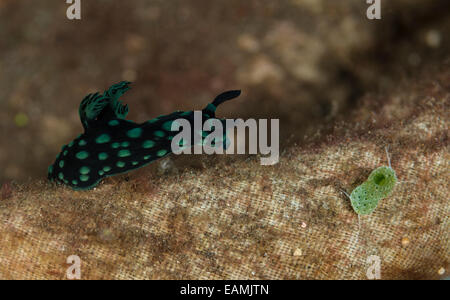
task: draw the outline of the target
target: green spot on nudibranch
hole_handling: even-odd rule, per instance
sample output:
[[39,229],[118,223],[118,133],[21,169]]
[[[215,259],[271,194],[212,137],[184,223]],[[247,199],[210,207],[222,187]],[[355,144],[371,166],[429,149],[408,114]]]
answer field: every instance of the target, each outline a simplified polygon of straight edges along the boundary
[[213,104],[211,103],[207,105],[206,110],[215,112],[216,110],[216,106]]
[[100,160],[106,160],[108,158],[108,154],[104,152],[102,152],[98,154],[99,161]]
[[74,141],[71,141],[68,145],[68,147],[72,147],[74,145]]
[[167,131],[171,131],[172,125],[175,122],[176,124],[176,121],[174,121],[170,120],[171,121],[165,121],[167,122],[163,123],[162,128]]
[[79,177],[81,181],[85,182],[89,180],[89,176],[87,175],[83,175],[85,174],[81,175],[79,176],[81,177]]
[[76,152],[76,156],[75,154],[76,158],[83,160],[81,159],[86,159],[89,155],[90,154],[86,151],[81,151],[77,153]]
[[151,157],[151,155],[148,155],[144,156],[144,159],[147,160]]
[[131,138],[138,138],[140,137],[142,133],[142,129],[138,127],[133,129],[132,129],[127,132],[127,136]]
[[142,147],[146,149],[153,147],[155,144],[155,142],[151,140],[147,140],[143,142]]
[[116,126],[119,125],[119,121],[117,120],[112,120],[108,122],[108,125],[112,126]]
[[118,152],[118,156],[121,157],[127,157],[131,155],[131,152],[129,150],[123,149],[125,150],[121,150]]
[[62,172],[61,171],[58,175],[59,179],[63,180],[64,176]]
[[164,137],[165,135],[166,134],[162,131],[158,130],[154,132],[154,135],[158,137]]
[[167,150],[163,149],[161,151],[160,149],[157,153],[157,156],[160,157],[165,156],[163,155],[167,154]]
[[78,183],[78,181],[76,180],[72,180],[72,184],[74,185],[77,185]]
[[103,170],[99,170],[98,173],[100,176],[104,175],[104,171]]
[[78,144],[79,146],[83,146],[87,144],[87,142],[83,139],[79,141]]
[[53,171],[53,165],[50,165],[48,168],[48,173],[50,173],[50,175]]
[[111,169],[112,168],[108,166],[104,166],[106,167],[103,167],[103,171],[105,172],[109,172]]
[[59,163],[59,167],[62,168],[64,167],[64,160],[61,160]]
[[119,161],[116,163],[116,166],[121,168],[125,166],[125,162]]
[[155,123],[160,120],[157,118],[153,118],[155,119],[152,119],[146,122],[149,123]]
[[125,141],[121,143],[121,146],[123,147],[127,147],[131,144],[127,141]]
[[68,152],[66,149],[63,153],[64,157],[65,156],[69,153]]
[[108,134],[102,134],[96,138],[96,143],[100,144],[109,142],[111,138],[110,137]]
[[134,161],[133,160],[132,165],[138,165],[138,162],[136,161]]
[[90,168],[86,166],[82,166],[84,167],[81,167],[79,171],[80,171],[81,174],[88,174],[90,172]]
[[115,149],[120,147],[120,143],[116,142],[115,142],[111,144],[111,147]]

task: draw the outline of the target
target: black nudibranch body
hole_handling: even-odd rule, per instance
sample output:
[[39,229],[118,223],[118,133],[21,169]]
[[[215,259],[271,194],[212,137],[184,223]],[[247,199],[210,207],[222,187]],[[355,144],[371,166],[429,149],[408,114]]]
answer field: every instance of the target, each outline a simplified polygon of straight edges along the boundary
[[[75,189],[89,189],[97,185],[102,178],[130,171],[146,165],[171,153],[171,140],[179,132],[171,130],[172,122],[181,118],[187,120],[194,127],[194,111],[178,111],[168,115],[164,115],[140,124],[135,123],[125,119],[128,112],[128,106],[121,103],[119,99],[129,88],[130,82],[121,82],[112,86],[102,94],[97,93],[87,95],[82,101],[79,108],[80,119],[85,131],[68,144],[63,146],[54,163],[48,169],[48,179],[59,183],[63,183]],[[241,91],[228,91],[217,96],[214,101],[206,106],[202,111],[202,117],[204,121],[215,118],[215,110],[218,105],[239,96]],[[206,132],[193,133],[192,138],[196,133],[204,137]],[[224,124],[226,120],[218,119]],[[189,145],[193,145],[194,137]]]

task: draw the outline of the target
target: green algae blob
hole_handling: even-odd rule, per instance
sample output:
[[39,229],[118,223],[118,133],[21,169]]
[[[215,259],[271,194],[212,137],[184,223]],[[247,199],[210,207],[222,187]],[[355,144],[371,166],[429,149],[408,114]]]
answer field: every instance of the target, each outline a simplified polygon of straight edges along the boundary
[[358,215],[366,215],[372,213],[376,208],[380,200],[389,196],[392,192],[397,182],[396,172],[391,167],[390,159],[386,148],[386,152],[388,157],[389,166],[383,166],[373,170],[366,181],[354,189],[349,196],[352,207]]

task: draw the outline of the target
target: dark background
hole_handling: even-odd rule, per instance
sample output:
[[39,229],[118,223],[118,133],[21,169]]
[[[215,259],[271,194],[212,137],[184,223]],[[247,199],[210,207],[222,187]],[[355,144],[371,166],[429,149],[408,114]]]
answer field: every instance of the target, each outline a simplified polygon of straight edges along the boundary
[[[281,149],[303,142],[332,123],[345,120],[362,99],[374,101],[374,106],[383,101],[383,91],[397,84],[424,66],[442,64],[449,52],[449,1],[382,1],[382,20],[367,20],[365,1],[355,0],[342,1],[326,0],[258,1],[229,0],[225,1],[196,0],[192,1],[142,1],[82,0],[82,20],[67,20],[65,1],[0,0],[0,183],[13,180],[21,182],[29,179],[46,177],[47,166],[52,163],[61,146],[81,133],[82,127],[78,118],[78,104],[88,92],[102,91],[120,80],[133,80],[133,89],[123,97],[130,108],[129,119],[139,122],[177,110],[201,109],[217,94],[228,89],[243,89],[240,99],[220,108],[218,116],[230,118],[280,118]],[[371,93],[377,93],[378,97],[370,98]]]

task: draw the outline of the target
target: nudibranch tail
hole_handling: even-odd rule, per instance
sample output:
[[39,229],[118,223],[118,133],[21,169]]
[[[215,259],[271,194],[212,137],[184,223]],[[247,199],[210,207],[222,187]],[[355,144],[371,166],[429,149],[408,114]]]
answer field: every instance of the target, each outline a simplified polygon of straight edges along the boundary
[[[158,159],[166,156],[172,152],[171,146],[173,137],[180,132],[172,130],[172,123],[179,119],[186,119],[191,126],[193,135],[200,136],[202,143],[206,140],[207,133],[202,130],[195,132],[194,119],[194,111],[183,112],[178,111],[168,115],[161,116],[140,124],[125,119],[128,112],[128,106],[121,103],[119,99],[129,88],[130,83],[124,81],[112,86],[101,95],[97,93],[86,96],[81,103],[79,109],[80,119],[83,125],[85,132],[69,143],[63,146],[54,163],[48,169],[48,178],[53,181],[66,184],[77,190],[89,189],[95,186],[102,178],[127,172],[144,166]],[[217,106],[240,95],[240,91],[230,91],[221,94],[202,110],[202,120],[205,122],[214,118]],[[192,138],[188,146],[194,145]],[[223,125],[226,120],[218,119]]]

